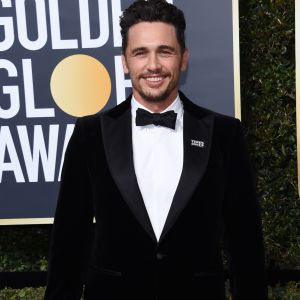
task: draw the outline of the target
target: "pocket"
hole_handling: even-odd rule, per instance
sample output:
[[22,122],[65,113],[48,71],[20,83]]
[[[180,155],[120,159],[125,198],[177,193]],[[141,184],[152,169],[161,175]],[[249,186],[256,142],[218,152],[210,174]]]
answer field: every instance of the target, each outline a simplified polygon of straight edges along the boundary
[[[194,272],[193,282],[192,291],[193,289],[193,294],[198,295],[199,299],[212,300],[221,300],[225,299],[225,285],[224,272],[219,270],[213,270],[211,271],[202,271]],[[196,297],[192,299],[197,299]]]
[[124,279],[120,271],[108,268],[105,268],[93,265],[90,264],[88,274],[84,291],[84,299],[89,300],[107,299],[114,300],[118,300],[123,299],[122,296],[125,292],[124,285]]

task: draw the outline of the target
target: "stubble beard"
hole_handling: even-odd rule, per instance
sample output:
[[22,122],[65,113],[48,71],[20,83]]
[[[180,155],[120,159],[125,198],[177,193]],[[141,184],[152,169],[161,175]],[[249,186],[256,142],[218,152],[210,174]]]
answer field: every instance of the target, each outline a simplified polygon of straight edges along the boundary
[[149,91],[144,90],[141,86],[139,87],[135,87],[136,90],[142,99],[147,102],[152,103],[159,103],[164,101],[169,98],[169,97],[174,89],[178,86],[178,82],[169,85],[163,90],[159,93],[158,94],[154,94]]
[[165,89],[167,90],[163,91],[159,94],[151,94],[151,92],[145,93],[143,90],[139,91],[140,96],[146,101],[152,103],[157,103],[162,102],[168,98],[172,92],[168,90],[170,89]]

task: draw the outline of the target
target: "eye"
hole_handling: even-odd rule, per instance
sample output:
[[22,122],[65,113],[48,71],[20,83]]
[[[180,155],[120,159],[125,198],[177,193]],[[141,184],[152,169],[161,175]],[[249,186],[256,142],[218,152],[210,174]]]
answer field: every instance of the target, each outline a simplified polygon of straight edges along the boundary
[[146,55],[147,54],[143,51],[137,51],[139,52],[135,52],[134,55],[134,56],[138,57],[142,57]]
[[168,57],[172,55],[172,52],[169,50],[163,50],[160,52],[161,56],[166,57]]

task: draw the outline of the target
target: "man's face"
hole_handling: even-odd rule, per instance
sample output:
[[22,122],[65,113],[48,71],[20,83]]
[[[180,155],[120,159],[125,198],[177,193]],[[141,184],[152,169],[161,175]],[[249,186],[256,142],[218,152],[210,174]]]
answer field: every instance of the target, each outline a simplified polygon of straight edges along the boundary
[[188,59],[188,52],[185,48],[183,55],[176,36],[176,30],[174,26],[163,22],[141,22],[130,27],[128,34],[128,45],[126,51],[122,56],[123,68],[125,73],[129,73],[131,77],[133,93],[134,97],[142,102],[155,102],[166,101],[175,99],[178,92],[179,78],[180,72],[186,70]]

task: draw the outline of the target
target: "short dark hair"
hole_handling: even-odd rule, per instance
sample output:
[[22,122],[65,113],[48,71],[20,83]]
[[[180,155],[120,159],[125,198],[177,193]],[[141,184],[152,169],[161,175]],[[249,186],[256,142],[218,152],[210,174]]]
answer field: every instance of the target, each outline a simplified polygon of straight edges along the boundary
[[173,25],[176,30],[177,39],[181,48],[181,52],[183,53],[185,46],[185,35],[186,23],[184,15],[182,11],[175,6],[169,3],[165,0],[137,0],[132,4],[125,10],[120,18],[120,22],[122,41],[122,51],[124,55],[127,48],[128,42],[128,32],[130,27],[138,23],[143,22],[156,22],[154,21],[162,22]]

